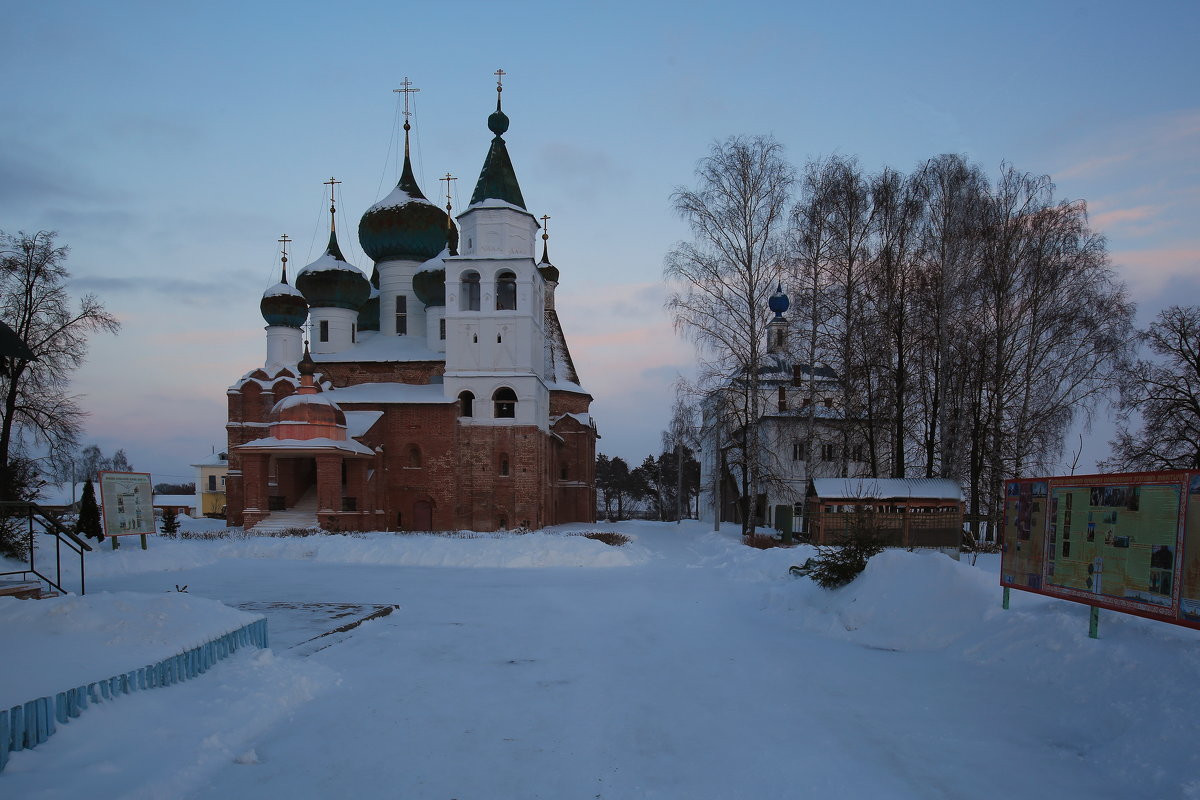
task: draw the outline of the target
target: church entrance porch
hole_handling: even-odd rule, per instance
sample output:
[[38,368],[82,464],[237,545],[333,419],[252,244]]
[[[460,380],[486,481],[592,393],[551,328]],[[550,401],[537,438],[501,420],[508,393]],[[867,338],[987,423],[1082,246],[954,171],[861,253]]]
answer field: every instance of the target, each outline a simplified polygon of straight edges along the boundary
[[245,529],[259,532],[280,531],[292,528],[319,528],[331,531],[372,529],[377,525],[367,489],[368,467],[372,460],[364,455],[333,448],[312,447],[298,448],[264,447],[256,448],[251,444],[241,448],[243,478],[246,504],[243,520]]

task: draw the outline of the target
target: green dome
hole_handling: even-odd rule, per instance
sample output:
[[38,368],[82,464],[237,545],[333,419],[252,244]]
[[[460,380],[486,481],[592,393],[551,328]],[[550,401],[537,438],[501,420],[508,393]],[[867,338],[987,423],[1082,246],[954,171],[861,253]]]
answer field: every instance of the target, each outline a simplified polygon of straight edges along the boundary
[[380,302],[378,289],[374,289],[368,299],[362,306],[359,311],[358,320],[358,329],[360,332],[365,331],[374,331],[378,332],[380,329]]
[[268,289],[264,294],[260,302],[260,312],[269,326],[283,326],[299,329],[303,328],[308,316],[308,304],[303,295],[293,287],[282,281]]
[[297,286],[311,308],[336,307],[357,311],[369,298],[371,291],[370,283],[359,269],[346,262],[338,246],[335,233],[331,232],[329,246],[322,256],[302,269],[297,277]]
[[370,207],[360,220],[359,239],[364,252],[377,263],[392,260],[408,260],[424,262],[440,253],[446,247],[449,218],[445,211],[429,202],[419,188],[413,175],[409,158],[406,154],[401,178],[395,189],[386,197]]
[[414,275],[412,284],[414,292],[419,300],[427,307],[440,306],[445,306],[445,268],[419,271]]

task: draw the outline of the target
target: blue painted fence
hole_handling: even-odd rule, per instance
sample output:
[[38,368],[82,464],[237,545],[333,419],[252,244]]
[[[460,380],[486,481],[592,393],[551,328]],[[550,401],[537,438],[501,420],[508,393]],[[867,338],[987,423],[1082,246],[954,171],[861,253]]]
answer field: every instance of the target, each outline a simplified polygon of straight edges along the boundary
[[197,647],[159,662],[122,674],[57,693],[54,697],[43,697],[0,711],[0,772],[5,768],[11,752],[32,748],[45,741],[56,731],[56,724],[67,724],[71,718],[78,716],[90,705],[112,700],[124,694],[166,686],[201,675],[217,662],[247,646],[268,647],[267,621],[264,617]]

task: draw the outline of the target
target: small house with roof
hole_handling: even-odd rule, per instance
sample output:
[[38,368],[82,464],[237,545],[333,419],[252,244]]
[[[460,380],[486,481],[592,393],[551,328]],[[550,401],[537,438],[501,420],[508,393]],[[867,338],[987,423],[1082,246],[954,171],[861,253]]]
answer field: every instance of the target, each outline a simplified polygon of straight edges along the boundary
[[[264,293],[259,307],[266,324],[266,359],[228,388],[228,523],[253,528],[318,526],[330,530],[493,530],[595,520],[595,425],[554,304],[561,272],[548,260],[548,233],[528,209],[503,138],[511,123],[501,106],[498,80],[496,109],[486,120],[492,139],[468,207],[456,217],[426,199],[414,176],[409,153],[410,123],[404,121],[404,163],[397,187],[363,214],[357,231],[363,251],[374,263],[369,277],[348,261],[338,243],[332,194],[329,244],[320,258],[298,271],[293,288],[287,277],[287,237],[282,238],[281,280]],[[535,241],[541,230],[542,258],[535,261]]]
[[806,538],[814,544],[823,545],[837,544],[864,524],[889,547],[941,549],[957,558],[962,543],[964,507],[961,486],[955,480],[935,478],[901,479],[873,478],[815,478],[809,481]]

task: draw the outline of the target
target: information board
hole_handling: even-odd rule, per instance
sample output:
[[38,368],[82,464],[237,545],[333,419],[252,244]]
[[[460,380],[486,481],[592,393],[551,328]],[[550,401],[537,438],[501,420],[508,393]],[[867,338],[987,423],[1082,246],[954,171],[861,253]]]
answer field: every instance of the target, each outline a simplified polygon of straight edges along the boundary
[[1200,629],[1200,472],[1171,471],[1020,479],[1006,484],[1001,585],[1044,594]]
[[105,471],[100,473],[100,489],[104,526],[106,536],[117,536],[155,533],[151,477],[150,473],[116,472]]

